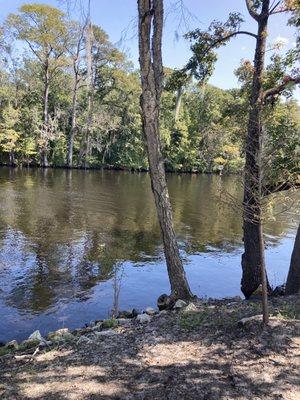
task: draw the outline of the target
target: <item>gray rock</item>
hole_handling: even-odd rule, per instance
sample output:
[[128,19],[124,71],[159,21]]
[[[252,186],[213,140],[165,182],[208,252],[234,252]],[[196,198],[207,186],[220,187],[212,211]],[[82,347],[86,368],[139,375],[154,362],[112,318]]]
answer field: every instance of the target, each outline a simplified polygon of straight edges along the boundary
[[111,329],[107,330],[105,330],[100,332],[96,332],[94,333],[96,337],[110,336],[117,335],[119,334],[115,331]]
[[151,317],[147,314],[139,314],[136,319],[138,322],[143,324],[144,323],[149,323],[151,321]]
[[168,315],[168,311],[167,310],[163,310],[159,312],[159,316],[164,316]]
[[145,311],[146,314],[151,315],[149,316],[155,315],[156,311],[151,307],[147,307]]
[[4,346],[8,349],[13,349],[17,350],[19,347],[18,342],[15,340],[13,340],[9,342]]
[[92,343],[92,340],[87,337],[83,335],[83,336],[80,337],[77,342],[77,345],[87,345]]
[[124,318],[120,318],[116,320],[119,326],[126,326],[126,327],[130,326],[132,322],[131,319]]
[[184,313],[188,313],[197,312],[199,311],[195,305],[196,304],[191,303],[190,302],[187,306],[182,309],[183,314]]
[[46,341],[41,341],[39,345],[39,348],[42,349],[49,347],[53,344],[52,341],[48,341],[44,340]]
[[238,326],[243,327],[252,323],[253,322],[262,322],[262,314],[258,314],[260,315],[255,315],[250,317],[242,318],[242,319],[238,321]]
[[68,328],[63,328],[54,332],[50,332],[47,337],[50,340],[56,342],[60,341],[69,340],[73,339],[74,337]]
[[31,340],[44,341],[44,340],[39,330],[37,330],[33,332],[28,338],[28,340]]
[[230,302],[226,304],[226,307],[229,308],[233,308],[239,305],[239,302]]
[[178,300],[177,300],[174,306],[174,309],[182,309],[182,308],[187,306],[187,303],[184,301],[180,299]]
[[92,327],[92,331],[99,331],[102,327],[102,322],[98,322]]

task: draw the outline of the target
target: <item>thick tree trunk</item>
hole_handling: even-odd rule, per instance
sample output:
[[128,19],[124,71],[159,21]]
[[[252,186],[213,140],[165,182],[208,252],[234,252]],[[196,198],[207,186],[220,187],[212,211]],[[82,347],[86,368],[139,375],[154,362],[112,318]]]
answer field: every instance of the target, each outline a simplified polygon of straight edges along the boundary
[[262,84],[266,46],[267,28],[269,13],[269,0],[263,0],[262,11],[258,21],[258,30],[255,53],[254,64],[254,70],[250,106],[246,147],[246,159],[244,173],[243,225],[244,238],[244,253],[242,256],[242,267],[243,271],[241,285],[241,289],[247,299],[262,283],[261,279],[262,253],[260,250],[260,244],[263,243],[262,232],[260,228],[261,218],[260,200],[262,195],[260,182],[261,178],[261,167],[258,161],[260,159],[262,148],[262,123],[261,119],[262,109],[263,88]]
[[296,236],[293,250],[290,265],[287,281],[286,286],[285,294],[289,295],[294,294],[298,294],[300,291],[300,224],[299,224]]
[[76,75],[75,78],[74,87],[73,91],[72,104],[71,123],[71,127],[68,139],[67,160],[67,166],[71,168],[73,164],[73,152],[74,138],[76,130],[76,126],[77,108],[77,97],[78,79]]
[[[167,266],[171,287],[171,293],[174,298],[190,299],[192,296],[185,274],[180,256],[173,225],[172,211],[166,181],[163,158],[161,152],[161,148],[159,132],[159,111],[163,72],[161,56],[161,44],[163,20],[163,0],[138,0],[139,24],[139,57],[141,72],[142,93],[141,98],[141,102],[143,129],[146,141],[152,189],[154,197],[163,240]],[[153,35],[151,41],[151,32],[153,29]]]

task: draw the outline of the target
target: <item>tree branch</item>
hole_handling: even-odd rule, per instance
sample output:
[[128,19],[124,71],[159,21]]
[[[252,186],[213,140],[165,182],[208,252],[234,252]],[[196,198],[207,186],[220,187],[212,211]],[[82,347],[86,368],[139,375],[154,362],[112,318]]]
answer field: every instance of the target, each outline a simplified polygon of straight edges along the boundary
[[300,84],[300,76],[298,76],[294,78],[290,77],[287,77],[284,81],[284,82],[279,85],[267,90],[263,93],[263,99],[264,101],[269,97],[282,93],[287,87],[287,86],[291,84],[295,85]]
[[249,13],[251,17],[257,21],[259,20],[259,14],[254,10],[253,5],[253,1],[251,0],[246,0],[246,5]]
[[25,41],[28,45],[33,53],[34,53],[41,63],[45,62],[41,59],[41,58],[38,53],[33,47],[30,42],[26,39],[24,39]]
[[300,187],[300,183],[296,182],[282,182],[276,185],[266,185],[262,190],[262,194],[263,196],[267,196],[274,193],[285,191],[292,189],[299,189]]

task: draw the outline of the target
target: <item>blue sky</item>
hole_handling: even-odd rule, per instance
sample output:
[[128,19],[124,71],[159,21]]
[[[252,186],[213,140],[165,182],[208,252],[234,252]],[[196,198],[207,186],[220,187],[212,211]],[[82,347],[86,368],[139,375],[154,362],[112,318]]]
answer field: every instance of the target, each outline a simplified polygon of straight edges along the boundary
[[[245,0],[185,0],[184,4],[192,16],[187,27],[183,24],[179,26],[179,14],[174,9],[175,0],[165,0],[165,12],[166,16],[163,45],[163,57],[164,65],[170,67],[181,67],[188,59],[190,54],[188,42],[181,37],[176,40],[176,31],[180,35],[187,30],[197,27],[206,28],[213,19],[225,20],[229,12],[234,11],[240,12],[245,20],[243,28],[255,32],[256,24],[246,12]],[[91,0],[91,14],[93,23],[101,26],[108,34],[113,43],[119,42],[123,32],[127,31],[127,40],[123,40],[122,45],[130,59],[138,66],[138,52],[135,22],[137,13],[136,0]],[[237,86],[237,81],[234,75],[234,70],[239,64],[241,59],[253,60],[254,44],[254,39],[245,35],[241,35],[229,44],[218,51],[219,57],[215,71],[210,81],[214,85],[225,89]],[[287,25],[287,16],[278,14],[271,17],[269,28],[269,35],[268,40],[270,44],[282,37],[286,44],[282,51],[286,50],[295,44],[295,30]],[[25,2],[22,0],[0,0],[0,20],[3,21],[10,12],[15,12]],[[60,2],[56,0],[46,0],[42,1],[36,0],[35,3],[44,3],[59,6]],[[300,101],[300,92],[298,88],[296,95]]]

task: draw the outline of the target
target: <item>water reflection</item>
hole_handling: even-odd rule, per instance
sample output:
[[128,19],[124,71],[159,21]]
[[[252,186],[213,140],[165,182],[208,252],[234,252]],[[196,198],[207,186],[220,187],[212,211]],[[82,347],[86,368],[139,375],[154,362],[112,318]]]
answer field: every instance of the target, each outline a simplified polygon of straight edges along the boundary
[[[110,171],[42,170],[26,169],[21,170],[1,168],[0,173],[0,310],[2,314],[15,315],[12,322],[7,315],[6,323],[13,328],[22,320],[22,316],[38,316],[44,320],[71,304],[78,310],[78,318],[85,319],[79,310],[83,303],[95,304],[95,293],[102,290],[107,310],[114,303],[113,287],[118,266],[129,265],[125,272],[125,291],[136,293],[133,299],[129,293],[125,300],[141,301],[140,297],[154,295],[149,276],[144,274],[154,266],[155,290],[161,291],[167,280],[163,264],[161,241],[148,175],[144,174],[118,173]],[[201,258],[193,262],[188,258],[200,254],[232,254],[240,249],[242,235],[240,212],[218,201],[219,194],[225,189],[238,199],[241,195],[239,179],[231,177],[184,175],[168,175],[168,185],[173,206],[176,229],[183,254],[196,271]],[[268,224],[267,232],[275,246],[284,234],[294,234],[295,222],[291,215],[281,214],[276,221]],[[139,294],[131,285],[143,285],[143,294]],[[0,330],[0,336],[7,330],[4,325]],[[138,281],[139,267],[143,272]],[[220,295],[228,294],[220,289]],[[208,271],[210,263],[206,261]]]

